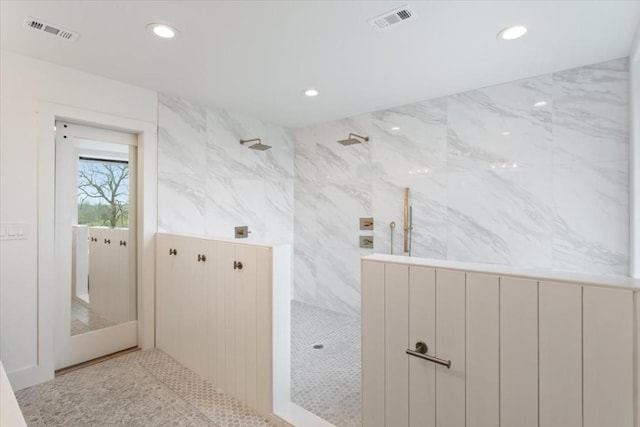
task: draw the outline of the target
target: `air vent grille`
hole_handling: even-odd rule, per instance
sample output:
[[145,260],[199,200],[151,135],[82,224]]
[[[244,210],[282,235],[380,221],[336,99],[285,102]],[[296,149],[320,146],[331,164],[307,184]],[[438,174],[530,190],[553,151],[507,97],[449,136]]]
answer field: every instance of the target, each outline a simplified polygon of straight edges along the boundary
[[24,22],[25,26],[32,29],[48,33],[57,37],[65,40],[76,41],[80,36],[77,32],[70,31],[35,18],[27,17]]
[[370,20],[369,23],[375,27],[379,31],[384,30],[394,25],[416,17],[415,13],[407,6],[404,6],[385,13],[377,17]]

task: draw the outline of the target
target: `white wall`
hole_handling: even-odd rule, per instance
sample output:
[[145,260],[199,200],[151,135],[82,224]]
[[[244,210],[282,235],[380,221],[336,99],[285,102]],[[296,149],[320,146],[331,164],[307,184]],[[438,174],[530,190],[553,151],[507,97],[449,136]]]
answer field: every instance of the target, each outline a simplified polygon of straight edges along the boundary
[[634,46],[632,50],[630,67],[631,93],[631,152],[630,161],[631,177],[630,184],[631,194],[630,198],[631,206],[631,244],[630,275],[633,277],[640,277],[640,27],[639,25],[636,35]]
[[[121,83],[94,75],[36,60],[1,50],[0,55],[0,193],[0,218],[2,222],[24,222],[27,227],[27,240],[2,241],[0,249],[2,251],[0,277],[0,357],[12,381],[31,370],[37,369],[42,360],[38,360],[38,310],[40,306],[52,304],[51,293],[38,288],[38,155],[38,124],[37,111],[40,103],[53,103],[88,111],[112,115],[157,124],[157,96],[155,92]],[[45,276],[41,281],[52,289],[53,279]],[[41,349],[41,355],[53,356],[53,348]],[[53,330],[41,330],[39,334],[53,334]],[[52,253],[44,255],[54,258]]]

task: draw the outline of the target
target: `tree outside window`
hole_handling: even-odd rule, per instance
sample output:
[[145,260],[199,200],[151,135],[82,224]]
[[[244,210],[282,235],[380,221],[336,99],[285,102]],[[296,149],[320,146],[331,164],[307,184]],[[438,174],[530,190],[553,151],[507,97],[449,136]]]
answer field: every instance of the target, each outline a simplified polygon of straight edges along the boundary
[[79,162],[78,191],[78,224],[92,226],[107,226],[111,228],[121,227],[128,228],[129,206],[129,172],[128,161],[115,161],[99,159],[91,159],[81,158]]

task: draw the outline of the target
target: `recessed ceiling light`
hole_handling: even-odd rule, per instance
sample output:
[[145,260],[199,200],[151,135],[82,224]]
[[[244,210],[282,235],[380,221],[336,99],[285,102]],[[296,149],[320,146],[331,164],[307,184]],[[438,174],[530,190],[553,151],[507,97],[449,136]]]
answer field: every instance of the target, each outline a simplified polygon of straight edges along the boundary
[[166,24],[152,23],[147,25],[147,29],[157,36],[163,38],[174,38],[177,34],[177,30],[174,28]]
[[396,126],[394,126],[390,128],[392,129],[390,130],[396,131],[400,130],[400,127]]
[[305,91],[304,94],[309,97],[314,97],[318,95],[320,93],[316,90],[311,88]]
[[539,101],[534,104],[534,107],[542,107],[547,105],[547,102],[545,101]]
[[521,25],[509,27],[500,31],[497,36],[498,37],[504,40],[513,40],[522,37],[527,32],[527,28]]
[[507,131],[503,131],[505,132],[501,132],[501,135],[507,136],[511,134],[511,132]]

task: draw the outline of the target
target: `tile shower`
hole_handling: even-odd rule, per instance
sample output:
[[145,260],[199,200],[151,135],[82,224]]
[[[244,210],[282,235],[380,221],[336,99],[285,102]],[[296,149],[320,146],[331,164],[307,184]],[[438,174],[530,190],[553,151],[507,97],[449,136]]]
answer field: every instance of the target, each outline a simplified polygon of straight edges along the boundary
[[[205,107],[161,94],[159,112],[158,218],[160,231],[231,238],[235,225],[249,225],[252,240],[280,244],[293,244],[294,269],[292,334],[294,338],[292,366],[304,366],[313,357],[334,357],[328,349],[308,350],[320,340],[327,344],[341,334],[352,335],[339,329],[322,331],[319,312],[357,326],[360,309],[360,257],[376,252],[389,253],[390,222],[395,220],[394,254],[402,253],[402,189],[409,186],[413,217],[413,256],[601,274],[628,274],[629,226],[629,61],[624,58],[292,130],[219,109]],[[359,249],[359,217],[374,217],[374,250]],[[344,365],[344,372],[359,371],[358,337],[353,337],[355,352],[342,351],[333,362]],[[261,152],[242,147],[238,140],[258,137],[274,148]],[[370,142],[348,146],[337,144],[351,132],[371,137]],[[313,378],[302,371],[298,399],[304,406],[304,389],[313,389]],[[334,419],[346,426],[357,416],[350,404]],[[360,390],[357,374],[351,381],[351,390]],[[322,388],[320,374],[315,388]],[[294,393],[297,380],[292,372]]]

